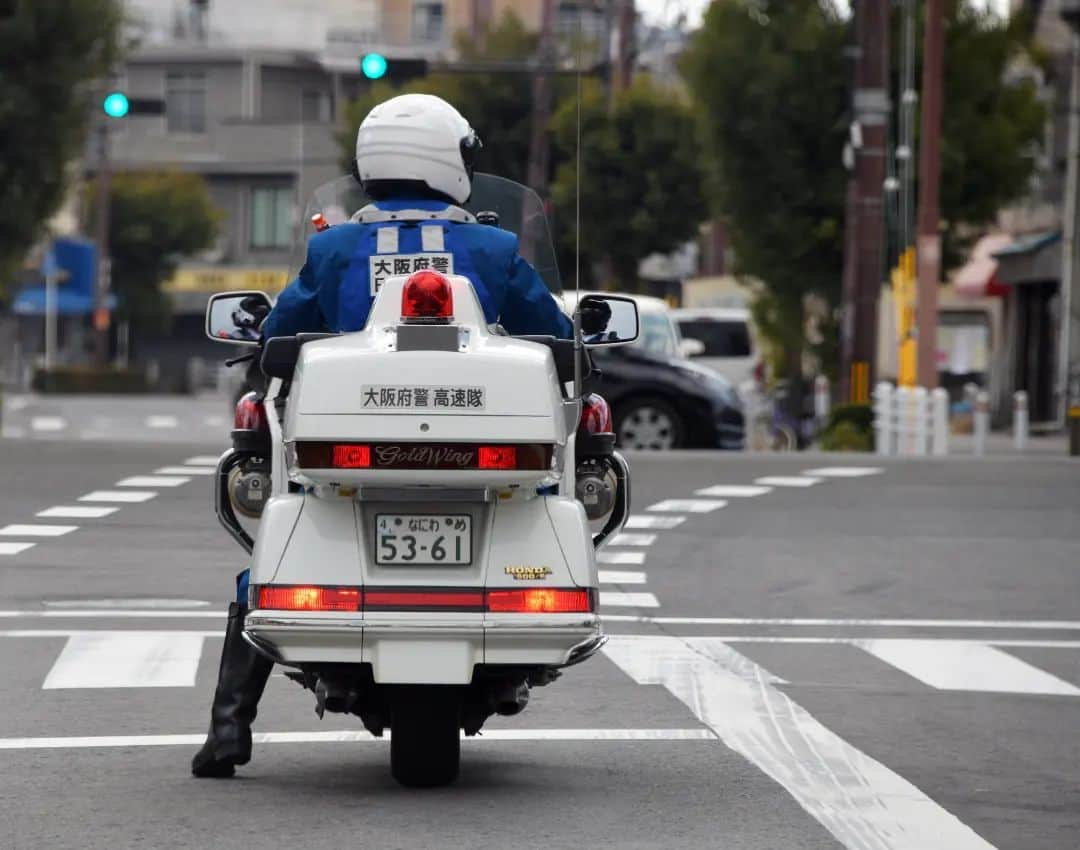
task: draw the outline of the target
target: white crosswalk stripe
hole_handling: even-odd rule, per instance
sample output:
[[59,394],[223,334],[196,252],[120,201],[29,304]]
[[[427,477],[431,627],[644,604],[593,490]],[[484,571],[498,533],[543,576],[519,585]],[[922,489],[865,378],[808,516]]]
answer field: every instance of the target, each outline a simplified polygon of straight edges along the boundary
[[203,635],[191,632],[106,632],[77,634],[70,636],[44,682],[43,689],[102,688],[129,687],[133,688],[193,686],[203,644]]
[[667,499],[649,506],[647,511],[681,513],[707,513],[725,507],[728,503],[722,500],[700,499]]
[[598,570],[599,580],[601,584],[645,584],[647,580],[647,576],[646,572],[636,571]]
[[199,466],[167,466],[156,469],[154,475],[175,476],[200,476],[213,475],[216,471],[213,467]]
[[612,539],[608,545],[613,546],[635,546],[646,547],[651,546],[657,539],[657,534],[639,533],[631,533],[623,532],[616,535]]
[[191,479],[187,477],[159,476],[134,476],[117,481],[115,486],[126,487],[176,487],[189,482]]
[[120,509],[113,507],[87,506],[55,506],[39,512],[35,516],[42,518],[87,518],[91,519],[106,517]]
[[16,555],[31,548],[37,544],[30,542],[18,542],[0,541],[0,555]]
[[138,491],[134,490],[124,491],[118,491],[98,490],[79,497],[78,501],[91,502],[122,503],[141,503],[154,498],[158,493],[151,491]]
[[659,607],[659,602],[654,594],[647,592],[629,592],[607,591],[601,590],[599,596],[600,606],[625,607],[654,608]]
[[812,486],[822,482],[824,478],[805,476],[766,476],[755,479],[756,484],[774,487],[803,488]]
[[219,458],[211,455],[200,455],[187,458],[183,462],[184,465],[189,466],[216,466],[218,462]]
[[687,517],[671,515],[666,516],[660,515],[650,515],[634,514],[629,517],[624,527],[628,529],[647,529],[668,530],[673,529],[684,523]]
[[822,477],[827,478],[853,478],[864,477],[879,474],[883,472],[883,468],[879,467],[845,466],[839,466],[835,467],[826,467],[804,470],[802,474],[806,476]]
[[615,551],[601,550],[596,557],[597,563],[614,565],[618,564],[629,565],[639,565],[645,562],[645,553],[637,551]]
[[78,526],[60,525],[26,524],[12,524],[0,528],[0,536],[31,537],[59,537],[78,530]]
[[695,491],[696,495],[709,497],[730,498],[750,498],[770,493],[774,489],[768,486],[752,485],[714,485]]

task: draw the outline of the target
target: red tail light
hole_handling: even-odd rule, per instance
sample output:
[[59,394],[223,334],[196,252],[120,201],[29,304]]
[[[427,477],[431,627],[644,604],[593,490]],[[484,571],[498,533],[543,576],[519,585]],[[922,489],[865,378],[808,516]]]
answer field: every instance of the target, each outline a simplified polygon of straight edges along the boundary
[[498,446],[478,446],[478,469],[513,470],[517,468],[517,450],[515,446],[509,445],[502,445]]
[[473,590],[448,588],[441,590],[389,589],[367,590],[364,595],[364,610],[378,609],[387,610],[424,610],[483,611],[484,593],[481,589]]
[[234,416],[234,430],[264,431],[269,428],[264,406],[258,394],[252,391],[242,396],[236,404]]
[[371,449],[369,445],[361,444],[333,444],[332,468],[352,469],[357,468],[367,468],[371,466]]
[[361,590],[357,588],[289,585],[271,585],[259,587],[257,608],[277,610],[310,611],[361,611]]
[[591,613],[595,609],[593,592],[588,589],[568,589],[531,588],[518,590],[489,590],[487,594],[487,611],[494,613]]
[[602,396],[591,392],[583,397],[582,410],[579,426],[589,433],[593,434],[613,432],[613,419],[610,406]]
[[406,281],[402,291],[402,303],[401,316],[403,320],[420,320],[447,321],[453,317],[453,301],[450,281],[444,274],[431,270],[424,270],[412,274]]

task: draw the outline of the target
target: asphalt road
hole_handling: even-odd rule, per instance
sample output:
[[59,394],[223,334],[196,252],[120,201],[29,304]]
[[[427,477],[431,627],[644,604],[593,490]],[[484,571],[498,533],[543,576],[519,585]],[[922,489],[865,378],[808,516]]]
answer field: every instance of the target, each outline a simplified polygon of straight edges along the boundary
[[[259,743],[252,763],[233,781],[198,781],[188,775],[188,762],[205,728],[226,603],[242,555],[212,517],[206,464],[223,444],[161,426],[140,438],[0,439],[0,637],[0,847],[371,847],[874,848],[1020,848],[1064,850],[1080,843],[1080,464],[1057,458],[879,462],[874,458],[693,453],[633,458],[636,527],[605,551],[602,601],[612,642],[606,652],[534,695],[523,716],[490,722],[487,737],[465,743],[461,779],[454,787],[431,792],[403,791],[389,777],[387,743],[313,733],[357,732],[361,724],[334,714],[320,722],[308,694],[280,676],[272,678],[255,727],[259,733],[296,733],[307,741]],[[105,516],[36,515],[56,507],[118,508]],[[141,502],[112,502],[102,493],[154,493]]]

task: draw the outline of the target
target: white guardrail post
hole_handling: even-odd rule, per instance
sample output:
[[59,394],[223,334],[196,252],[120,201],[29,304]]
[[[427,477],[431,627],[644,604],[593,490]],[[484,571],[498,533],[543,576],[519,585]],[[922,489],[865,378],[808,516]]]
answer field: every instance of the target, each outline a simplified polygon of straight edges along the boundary
[[1020,390],[1015,393],[1013,399],[1013,429],[1014,449],[1020,453],[1027,450],[1029,436],[1029,422],[1028,395],[1026,391]]
[[944,456],[948,454],[949,427],[949,392],[940,386],[931,392],[931,454],[935,456]]
[[976,394],[975,399],[973,418],[973,430],[974,436],[973,447],[975,456],[984,456],[986,449],[986,441],[989,428],[989,395],[986,391],[982,390]]
[[893,395],[893,386],[886,382],[879,382],[873,392],[873,404],[876,454],[884,456],[892,455],[893,429],[894,422]]
[[912,401],[914,422],[913,437],[913,454],[924,457],[928,451],[929,421],[928,392],[925,387],[919,386],[914,388]]
[[896,454],[900,456],[908,456],[913,454],[912,438],[913,430],[912,414],[913,390],[909,387],[899,387],[894,392],[896,415]]

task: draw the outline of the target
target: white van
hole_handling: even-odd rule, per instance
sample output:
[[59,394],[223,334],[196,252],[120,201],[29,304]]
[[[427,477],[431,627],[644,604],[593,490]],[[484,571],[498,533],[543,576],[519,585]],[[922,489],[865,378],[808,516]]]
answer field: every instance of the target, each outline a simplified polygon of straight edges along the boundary
[[738,308],[703,307],[678,309],[673,311],[673,317],[680,329],[683,353],[699,364],[725,377],[735,386],[739,386],[745,381],[752,379],[758,355],[748,309]]

